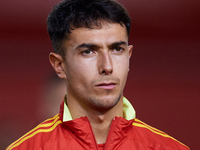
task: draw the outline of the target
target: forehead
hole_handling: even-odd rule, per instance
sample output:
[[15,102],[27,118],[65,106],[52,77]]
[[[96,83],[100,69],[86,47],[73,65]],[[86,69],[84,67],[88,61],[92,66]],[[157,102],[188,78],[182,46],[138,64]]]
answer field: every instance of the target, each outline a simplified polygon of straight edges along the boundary
[[85,43],[102,44],[110,44],[114,42],[120,41],[124,41],[128,43],[128,37],[126,29],[127,28],[123,25],[112,23],[114,24],[107,23],[105,25],[104,23],[101,27],[87,28],[81,27],[83,28],[78,28],[74,30],[72,30],[69,36],[69,39],[64,42],[65,47],[77,46],[77,45]]

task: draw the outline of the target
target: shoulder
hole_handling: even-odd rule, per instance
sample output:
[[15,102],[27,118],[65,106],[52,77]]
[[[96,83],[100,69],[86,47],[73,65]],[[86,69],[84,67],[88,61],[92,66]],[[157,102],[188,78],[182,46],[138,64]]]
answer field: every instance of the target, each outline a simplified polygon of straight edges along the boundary
[[55,134],[54,133],[59,126],[62,122],[58,114],[53,117],[48,119],[41,123],[30,131],[14,142],[8,146],[6,150],[12,150],[23,149],[27,149],[31,148],[32,149],[36,149],[49,140],[52,136],[49,135]]
[[160,147],[165,147],[166,149],[179,150],[179,149],[184,150],[189,150],[189,148],[185,145],[169,135],[164,132],[157,129],[143,122],[136,118],[133,121],[132,125],[134,130],[133,130],[135,135],[137,138],[137,139],[141,141],[141,140],[146,143],[147,143],[153,147],[162,148]]

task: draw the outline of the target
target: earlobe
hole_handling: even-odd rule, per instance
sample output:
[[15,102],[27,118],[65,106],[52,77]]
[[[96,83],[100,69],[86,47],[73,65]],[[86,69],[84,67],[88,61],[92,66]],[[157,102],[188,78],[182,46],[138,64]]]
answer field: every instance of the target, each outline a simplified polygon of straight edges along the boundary
[[59,77],[65,79],[66,77],[66,75],[64,69],[64,59],[60,55],[53,52],[52,51],[49,55],[49,60],[56,73],[58,76]]

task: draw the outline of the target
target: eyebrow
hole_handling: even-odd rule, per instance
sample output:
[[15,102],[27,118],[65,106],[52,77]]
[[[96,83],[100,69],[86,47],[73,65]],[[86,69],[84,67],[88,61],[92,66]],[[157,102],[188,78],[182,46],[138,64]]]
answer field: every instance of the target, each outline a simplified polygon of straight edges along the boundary
[[85,48],[91,48],[100,47],[95,44],[89,43],[84,43],[76,47],[76,49]]
[[[85,48],[97,48],[101,47],[97,45],[92,43],[84,43],[76,47],[76,49]],[[128,43],[124,41],[120,41],[112,43],[107,47],[113,47],[121,45],[128,45]]]
[[110,45],[111,46],[115,46],[124,45],[128,45],[128,43],[124,41],[118,41],[120,42],[115,42]]

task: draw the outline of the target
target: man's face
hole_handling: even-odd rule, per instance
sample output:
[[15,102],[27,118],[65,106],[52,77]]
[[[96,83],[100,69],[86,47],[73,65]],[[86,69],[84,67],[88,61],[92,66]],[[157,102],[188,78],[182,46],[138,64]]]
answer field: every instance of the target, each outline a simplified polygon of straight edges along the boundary
[[64,71],[66,76],[67,86],[67,90],[68,100],[72,100],[77,102],[81,107],[99,110],[109,110],[117,104],[119,100],[122,100],[123,90],[126,82],[127,76],[129,69],[129,59],[131,55],[132,50],[132,46],[128,46],[128,38],[127,34],[126,27],[119,24],[108,24],[103,24],[102,28],[96,28],[92,29],[84,28],[78,28],[72,31],[69,39],[64,42],[64,46],[66,51],[66,57],[64,63]]

